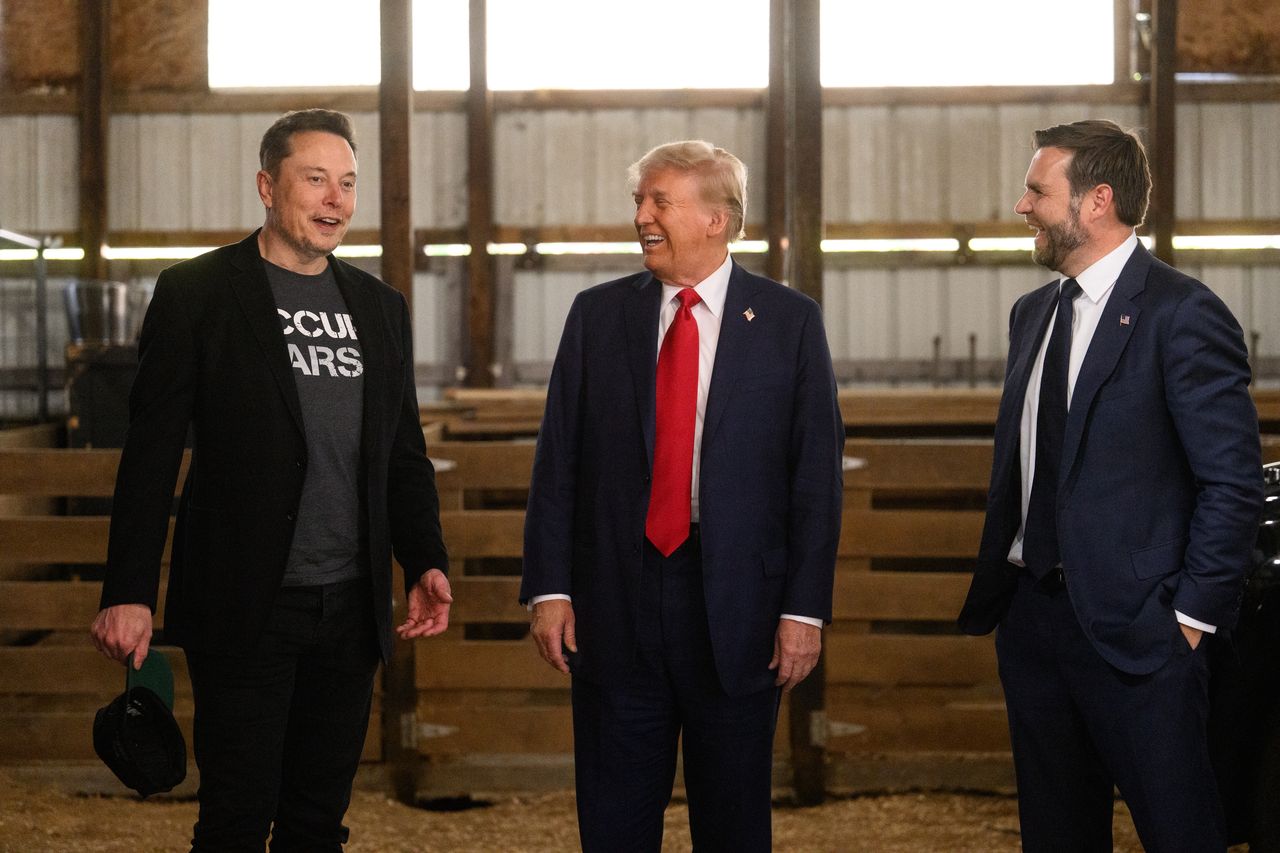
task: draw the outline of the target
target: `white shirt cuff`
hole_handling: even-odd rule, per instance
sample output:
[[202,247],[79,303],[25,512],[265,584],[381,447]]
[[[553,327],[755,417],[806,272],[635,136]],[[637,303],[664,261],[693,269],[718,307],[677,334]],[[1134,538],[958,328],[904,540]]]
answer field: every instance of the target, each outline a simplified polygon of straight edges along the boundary
[[1175,610],[1175,615],[1178,622],[1182,624],[1199,630],[1209,634],[1216,634],[1216,626],[1199,621],[1184,614],[1179,611]]
[[531,597],[527,604],[527,610],[531,611],[539,603],[550,600],[559,600],[572,601],[571,596],[567,594],[546,594],[537,596]]
[[821,629],[824,624],[822,619],[817,618],[783,613],[780,618],[798,622],[820,628]]

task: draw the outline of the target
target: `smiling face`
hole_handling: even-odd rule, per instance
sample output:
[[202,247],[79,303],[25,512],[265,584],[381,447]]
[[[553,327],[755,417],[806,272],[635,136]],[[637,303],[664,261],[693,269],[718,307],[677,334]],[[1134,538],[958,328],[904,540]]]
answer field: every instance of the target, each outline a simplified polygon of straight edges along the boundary
[[727,253],[727,214],[725,209],[708,204],[704,199],[699,177],[697,173],[667,167],[643,174],[633,194],[636,207],[634,222],[645,259],[645,266],[661,281],[672,285],[694,286],[711,274],[723,263]]
[[266,219],[259,241],[263,257],[274,264],[306,275],[323,271],[327,256],[340,244],[347,230],[356,205],[356,159],[351,147],[341,136],[323,131],[304,131],[290,137],[290,154],[280,162],[276,176],[261,170],[257,176],[258,192],[267,210]]
[[1060,148],[1047,147],[1036,150],[1025,179],[1026,189],[1014,208],[1035,231],[1035,243],[1032,256],[1036,263],[1069,276],[1074,276],[1089,265],[1082,262],[1091,237],[1080,223],[1081,198],[1073,198],[1066,170],[1072,156],[1071,152]]

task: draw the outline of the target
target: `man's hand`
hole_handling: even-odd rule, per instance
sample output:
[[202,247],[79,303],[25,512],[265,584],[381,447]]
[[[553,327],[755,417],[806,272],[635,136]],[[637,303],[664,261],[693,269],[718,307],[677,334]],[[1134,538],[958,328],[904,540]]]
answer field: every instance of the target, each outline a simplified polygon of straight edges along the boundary
[[410,639],[433,636],[443,633],[448,627],[450,605],[453,599],[449,582],[446,575],[438,569],[433,568],[424,573],[409,591],[407,599],[408,616],[405,622],[395,629],[400,639]]
[[1204,631],[1179,622],[1179,626],[1191,649],[1196,650],[1203,636]]
[[550,599],[539,603],[534,606],[531,624],[531,635],[541,656],[555,669],[568,674],[570,669],[562,650],[566,648],[571,652],[576,653],[575,617],[571,602],[563,599]]
[[91,638],[95,648],[106,656],[121,663],[126,663],[131,653],[133,668],[140,669],[148,654],[152,633],[152,612],[146,604],[120,604],[101,609],[91,626]]
[[816,665],[821,651],[821,628],[789,619],[780,619],[775,638],[774,654],[767,668],[779,671],[774,685],[783,687],[784,692],[789,692],[798,684],[807,677]]

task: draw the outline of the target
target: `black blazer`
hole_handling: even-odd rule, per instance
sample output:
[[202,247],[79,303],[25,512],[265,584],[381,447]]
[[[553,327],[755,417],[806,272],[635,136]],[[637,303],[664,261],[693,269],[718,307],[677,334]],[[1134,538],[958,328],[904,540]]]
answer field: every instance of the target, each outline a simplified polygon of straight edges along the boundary
[[[1262,479],[1257,414],[1248,390],[1250,373],[1242,331],[1222,301],[1201,283],[1154,258],[1139,243],[1123,269],[1108,300],[1081,367],[1065,425],[1057,525],[1068,592],[1085,633],[1103,658],[1120,671],[1141,675],[1158,670],[1183,643],[1174,611],[1222,628],[1233,626],[1262,506]],[[1058,296],[1056,281],[1020,298],[1012,309],[1007,377],[996,423],[994,464],[978,567],[960,617],[960,628],[974,635],[989,632],[1004,618],[1019,572],[1006,559],[1021,520],[1019,425],[1030,372]]]
[[[782,612],[830,621],[835,560],[841,523],[843,430],[820,308],[804,295],[734,265],[729,282],[704,418],[699,483],[703,578],[709,627],[719,681],[731,696],[767,689],[776,677],[767,667]],[[578,295],[570,311],[553,370],[535,458],[526,522],[521,601],[548,593],[569,593],[573,600],[580,659],[575,675],[602,684],[624,678],[634,657],[642,554],[654,441],[657,337],[662,286],[648,271],[591,288]]]
[[[176,520],[164,623],[166,640],[188,648],[233,649],[254,642],[263,629],[286,565],[307,463],[305,429],[281,326],[254,233],[243,241],[178,264],[161,272],[141,332],[139,369],[130,396],[130,424],[118,472],[101,606],[141,602],[155,609],[161,559],[175,484],[189,425],[192,429],[192,457]],[[361,531],[367,538],[374,607],[383,657],[389,657],[392,639],[391,561],[393,548],[408,587],[430,568],[447,569],[433,469],[426,457],[415,391],[410,318],[402,295],[377,279],[331,256],[329,262],[358,332],[365,366],[360,481]]]

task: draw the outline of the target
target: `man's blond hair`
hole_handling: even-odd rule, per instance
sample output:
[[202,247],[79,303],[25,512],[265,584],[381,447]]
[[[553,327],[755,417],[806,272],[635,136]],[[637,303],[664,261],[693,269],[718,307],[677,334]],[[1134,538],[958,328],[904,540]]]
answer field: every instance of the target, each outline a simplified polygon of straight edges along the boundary
[[741,239],[745,234],[744,225],[747,200],[747,169],[740,159],[728,151],[703,140],[685,140],[660,145],[652,149],[628,168],[628,186],[633,193],[645,175],[662,169],[672,169],[697,174],[703,200],[709,205],[723,209],[728,214],[727,241]]

